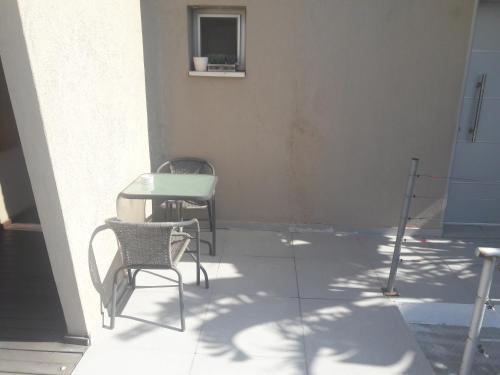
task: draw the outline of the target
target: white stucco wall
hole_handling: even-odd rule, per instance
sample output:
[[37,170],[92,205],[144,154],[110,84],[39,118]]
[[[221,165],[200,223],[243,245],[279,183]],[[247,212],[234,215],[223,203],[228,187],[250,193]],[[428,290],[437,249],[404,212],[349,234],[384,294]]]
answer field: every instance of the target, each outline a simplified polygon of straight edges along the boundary
[[[85,335],[100,321],[98,295],[92,285],[88,265],[88,246],[92,230],[106,218],[115,215],[115,197],[136,176],[150,169],[149,158],[140,5],[138,0],[50,0],[42,1],[18,0],[4,0],[0,4],[0,48],[21,139],[58,289],[70,334]],[[113,256],[116,249],[109,241],[99,248],[100,253],[108,262]]]

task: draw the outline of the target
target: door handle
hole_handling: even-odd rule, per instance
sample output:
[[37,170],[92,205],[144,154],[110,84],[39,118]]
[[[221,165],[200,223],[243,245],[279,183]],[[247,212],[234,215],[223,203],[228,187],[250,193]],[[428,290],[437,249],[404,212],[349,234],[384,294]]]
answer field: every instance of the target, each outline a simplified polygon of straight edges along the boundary
[[475,143],[477,138],[482,107],[484,95],[487,76],[487,73],[482,73],[479,80],[476,85],[477,99],[473,120],[473,126],[470,130],[471,136],[471,143]]

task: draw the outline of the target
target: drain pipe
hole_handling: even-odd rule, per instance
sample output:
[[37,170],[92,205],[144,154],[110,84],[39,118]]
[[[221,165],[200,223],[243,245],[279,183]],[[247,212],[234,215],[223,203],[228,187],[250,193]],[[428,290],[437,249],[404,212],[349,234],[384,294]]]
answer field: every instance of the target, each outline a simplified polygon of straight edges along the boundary
[[471,369],[473,364],[474,356],[478,348],[479,335],[482,325],[486,307],[486,304],[488,299],[496,263],[498,258],[500,257],[500,248],[494,248],[478,247],[475,252],[476,256],[484,258],[482,270],[475,303],[472,317],[468,335],[466,342],[462,361],[459,374],[462,375],[467,375],[471,374]]

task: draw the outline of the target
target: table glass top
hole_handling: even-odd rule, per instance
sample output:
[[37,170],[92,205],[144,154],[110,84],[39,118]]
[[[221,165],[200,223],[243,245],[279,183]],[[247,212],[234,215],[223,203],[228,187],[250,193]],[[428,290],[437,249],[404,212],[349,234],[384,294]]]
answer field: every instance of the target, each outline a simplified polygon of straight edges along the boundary
[[137,199],[160,198],[175,200],[177,199],[181,200],[187,199],[196,200],[210,200],[214,194],[217,181],[217,177],[212,175],[196,174],[167,174],[163,173],[159,174],[154,173],[150,174],[143,174],[136,179],[119,194],[124,198]]

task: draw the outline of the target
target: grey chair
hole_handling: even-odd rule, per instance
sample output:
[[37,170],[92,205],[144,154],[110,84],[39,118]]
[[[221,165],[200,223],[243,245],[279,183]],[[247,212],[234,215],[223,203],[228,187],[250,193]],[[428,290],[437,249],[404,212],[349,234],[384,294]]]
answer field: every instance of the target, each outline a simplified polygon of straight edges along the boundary
[[[197,284],[200,285],[200,270],[204,275],[206,288],[209,287],[208,275],[200,263],[200,254],[199,237],[200,231],[197,219],[181,222],[132,223],[123,221],[117,218],[106,219],[106,224],[115,234],[119,243],[119,250],[121,254],[123,265],[116,270],[114,274],[113,282],[110,329],[114,329],[115,322],[118,277],[124,270],[128,271],[128,281],[133,289],[136,285],[136,278],[139,271],[145,269],[163,269],[172,270],[178,275],[178,282],[181,322],[181,330],[185,331],[185,324],[183,294],[183,280],[177,265],[184,253],[188,253],[196,263]],[[183,227],[195,226],[195,237],[182,231]],[[195,243],[195,250],[191,251],[188,246],[193,239]]]
[[[166,201],[160,203],[160,207],[164,212],[164,217],[170,220],[175,217],[175,220],[183,220],[184,216],[184,211],[195,210],[207,210],[209,225],[209,230],[215,234],[215,224],[216,220],[215,213],[215,198],[211,202],[197,201]],[[204,174],[215,175],[215,168],[211,163],[204,159],[192,157],[180,157],[169,160],[162,164],[157,168],[156,173],[187,174]],[[213,235],[213,243],[203,240],[201,242],[208,244],[210,255],[215,255],[215,235]],[[173,215],[175,211],[177,214]]]

